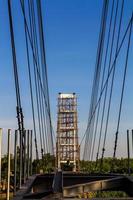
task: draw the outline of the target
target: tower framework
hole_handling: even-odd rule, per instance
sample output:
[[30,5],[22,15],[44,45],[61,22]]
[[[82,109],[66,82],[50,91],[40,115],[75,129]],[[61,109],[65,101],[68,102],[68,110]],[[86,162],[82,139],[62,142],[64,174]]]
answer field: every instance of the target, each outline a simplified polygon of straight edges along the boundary
[[62,166],[67,163],[68,163],[73,166],[73,171],[78,171],[79,169],[80,150],[78,142],[78,135],[77,116],[77,98],[75,93],[69,94],[67,94],[59,93],[58,98],[58,110],[57,129],[57,142],[56,151],[57,165],[58,169],[63,167]]

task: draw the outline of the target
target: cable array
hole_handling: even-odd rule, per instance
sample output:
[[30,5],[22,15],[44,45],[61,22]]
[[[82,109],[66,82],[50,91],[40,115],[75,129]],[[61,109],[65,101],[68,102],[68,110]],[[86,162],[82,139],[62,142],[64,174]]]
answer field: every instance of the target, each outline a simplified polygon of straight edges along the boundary
[[[44,32],[43,27],[42,8],[41,1],[35,1],[27,0],[29,1],[20,0],[20,4],[22,13],[24,29],[24,33],[26,52],[27,67],[28,71],[29,86],[30,96],[32,115],[34,135],[35,149],[36,155],[36,159],[39,159],[39,146],[42,158],[45,154],[49,153],[54,156],[53,128],[52,126],[50,106],[49,91],[48,83],[47,70],[46,60]],[[23,113],[21,103],[21,99],[19,83],[18,68],[16,51],[15,44],[15,38],[13,26],[12,10],[11,5],[14,3],[8,0],[8,7],[9,19],[11,42],[12,52],[14,75],[15,84],[17,107],[18,128],[21,136],[20,141],[20,148],[21,154],[20,163],[20,167],[23,168],[23,143],[24,141],[23,136],[24,130]],[[35,90],[35,95],[34,92],[34,88]]]
[[[29,25],[27,20],[24,5],[24,1],[20,0],[23,15],[24,19],[24,24],[29,44],[31,48],[33,58],[34,78],[35,87],[36,95],[36,100],[38,124],[40,138],[41,154],[43,158],[43,154],[47,153],[54,154],[53,139],[53,130],[52,126],[50,110],[49,95],[48,81],[47,74],[46,58],[45,57],[44,38],[43,27],[41,9],[41,2],[37,1],[35,5],[34,1],[28,0],[28,6],[27,4],[28,9],[27,14],[28,12],[29,21]],[[36,14],[37,11],[38,17],[38,23],[37,23],[35,14]],[[40,41],[40,46],[38,41],[38,40]],[[36,12],[35,13],[35,8],[36,8]]]
[[93,116],[89,125],[89,122],[96,104],[98,93],[100,77],[101,69],[102,57],[104,45],[105,32],[106,28],[106,24],[108,9],[108,0],[104,0],[102,12],[101,24],[100,29],[99,39],[97,51],[96,63],[95,68],[93,84],[92,91],[90,107],[88,121],[87,129],[86,130],[86,134],[85,145],[84,150],[83,159],[88,159],[90,158],[90,154],[92,142],[93,132],[94,128],[95,114]]
[[[128,63],[131,35],[132,29],[132,25],[133,15],[130,19],[123,35],[123,38],[121,35],[122,23],[124,8],[124,0],[120,1],[119,0],[115,1],[114,0],[107,6],[111,6],[108,12],[109,22],[108,28],[106,27],[104,37],[104,41],[105,51],[101,47],[100,50],[102,51],[101,55],[101,59],[100,68],[102,68],[102,72],[97,75],[97,71],[95,68],[94,76],[92,92],[88,122],[86,131],[82,137],[80,145],[82,145],[85,138],[85,144],[84,149],[83,160],[88,160],[93,161],[94,157],[94,152],[96,152],[96,168],[99,167],[100,172],[102,172],[104,155],[105,154],[107,137],[109,129],[108,127],[109,123],[110,114],[112,98],[113,94],[113,90],[115,82],[114,83],[115,77],[115,73],[117,65],[117,61],[122,50],[122,48],[128,39],[127,47],[124,50],[126,49],[126,57],[122,83],[120,99],[118,116],[116,129],[114,149],[113,156],[111,171],[113,171],[114,161],[118,144],[118,138],[121,116],[122,108],[126,78]],[[101,86],[96,86],[100,81],[101,78]],[[107,20],[107,15],[106,18],[101,20]],[[90,163],[90,171],[92,166]],[[101,159],[100,156],[100,149],[101,151]],[[100,158],[100,163],[98,162]],[[100,164],[98,167],[98,163]],[[96,59],[97,62],[97,56]],[[120,40],[121,37],[121,42]],[[99,131],[99,136],[98,134]]]

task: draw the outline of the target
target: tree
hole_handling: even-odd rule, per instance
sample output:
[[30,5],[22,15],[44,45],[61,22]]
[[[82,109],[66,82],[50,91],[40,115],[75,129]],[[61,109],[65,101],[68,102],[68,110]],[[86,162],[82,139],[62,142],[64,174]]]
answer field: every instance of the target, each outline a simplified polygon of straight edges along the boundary
[[34,160],[32,166],[33,164],[33,173],[40,173],[40,170],[43,170],[43,173],[48,173],[54,171],[55,165],[55,158],[52,154],[51,156],[48,152],[48,154],[45,154],[42,159],[36,160]]
[[[99,159],[97,163],[98,163],[97,167],[95,167],[96,163],[95,161],[89,162],[91,161],[83,161],[85,160],[80,161],[80,170],[84,172],[88,172],[95,173],[100,172],[105,173],[109,173],[111,169],[112,159],[113,158],[107,157],[109,158],[104,158],[103,160],[103,164],[102,171],[100,171],[100,164],[101,160]],[[126,158],[119,158],[121,159],[115,158],[113,162],[114,162],[114,171],[113,171],[114,173],[127,174],[128,172],[128,159]],[[130,159],[130,168],[132,174],[133,172],[133,159]]]

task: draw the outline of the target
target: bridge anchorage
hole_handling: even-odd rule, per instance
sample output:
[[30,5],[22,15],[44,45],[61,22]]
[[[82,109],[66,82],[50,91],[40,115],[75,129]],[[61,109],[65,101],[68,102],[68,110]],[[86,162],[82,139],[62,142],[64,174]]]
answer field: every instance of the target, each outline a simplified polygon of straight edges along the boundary
[[[6,86],[1,93],[0,104],[0,115],[3,110],[3,117],[7,113],[11,112],[10,106],[14,104],[13,100],[15,95],[16,101],[16,119],[12,121],[11,116],[7,116],[6,121],[10,118],[13,125],[4,124],[4,120],[0,117],[0,127],[7,127],[5,128],[0,128],[0,200],[57,199],[88,199],[103,198],[112,199],[116,198],[133,199],[133,130],[127,130],[132,124],[132,76],[133,72],[132,63],[132,46],[133,36],[132,32],[133,18],[133,1],[120,0],[102,0],[103,3],[101,8],[101,0],[97,1],[87,1],[77,0],[70,1],[66,0],[60,1],[26,0],[22,0],[14,1],[9,0],[5,1],[0,1],[0,16],[0,27],[2,23],[0,38],[0,66],[5,66],[2,68],[1,75],[5,68],[8,74],[0,76],[0,91],[5,83]],[[62,42],[62,36],[56,41],[58,29],[62,28],[63,23],[65,29],[64,34],[70,40],[69,36],[73,37],[74,42],[78,37],[78,40],[74,43],[68,42],[70,46],[68,52],[75,45],[74,53],[67,54],[69,58],[74,55],[73,61],[77,55],[76,67],[73,62],[68,66],[69,75],[62,78],[62,74],[59,74],[60,88],[56,88],[56,62],[54,59],[59,54],[59,61],[64,58],[64,67],[66,63],[66,47],[67,40],[63,39],[62,53],[60,50],[58,41]],[[93,81],[89,75],[93,69],[89,67],[93,58],[93,49],[95,49],[95,42],[90,41],[90,50],[86,54],[87,42],[83,43],[84,40],[83,35],[90,35],[94,39],[94,33],[97,37],[97,32],[98,25],[100,27],[98,38]],[[57,121],[54,126],[52,117],[56,116],[51,108],[50,99],[55,102],[54,94],[61,89],[65,91],[67,87],[73,93],[58,93],[57,107]],[[88,107],[87,98],[87,91],[91,91],[87,124],[83,132],[83,127],[80,128],[82,120],[82,111]],[[80,88],[80,81],[92,80],[92,90],[88,89],[82,83]],[[84,109],[78,113],[77,95],[81,97]],[[53,85],[49,88],[49,83],[48,72],[52,72],[55,79]],[[11,81],[9,81],[13,74],[15,89],[9,97]],[[86,64],[86,74],[78,73],[78,67],[80,65],[83,71]],[[91,18],[91,22],[89,27],[85,17]],[[94,22],[91,14],[95,15],[94,9],[97,11]],[[78,78],[76,91],[74,78]],[[74,76],[70,73],[72,72],[71,65],[74,67]],[[57,23],[64,19],[64,20],[60,27]],[[100,8],[101,10],[101,19],[99,24],[99,18]],[[13,70],[13,73],[7,70],[7,66]],[[92,55],[87,65],[88,55]],[[65,23],[68,20],[69,29]],[[86,56],[87,54],[87,59],[81,62]],[[80,95],[83,91],[84,98]],[[74,22],[70,17],[74,16]],[[70,34],[70,31],[74,31],[74,34]],[[63,83],[67,84],[63,89]],[[56,92],[52,94],[54,88]],[[72,9],[66,10],[72,6]],[[83,27],[81,24],[83,20]]]

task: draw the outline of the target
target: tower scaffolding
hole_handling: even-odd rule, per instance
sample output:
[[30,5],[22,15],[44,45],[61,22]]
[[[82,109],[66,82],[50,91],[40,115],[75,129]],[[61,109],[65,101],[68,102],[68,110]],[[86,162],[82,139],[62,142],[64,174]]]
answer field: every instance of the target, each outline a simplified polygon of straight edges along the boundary
[[59,93],[58,98],[58,110],[57,129],[57,144],[56,149],[57,165],[58,169],[64,168],[63,167],[63,165],[68,163],[71,165],[73,165],[73,171],[77,171],[79,170],[80,150],[78,140],[78,135],[77,116],[77,98],[75,93],[69,94],[67,94]]

